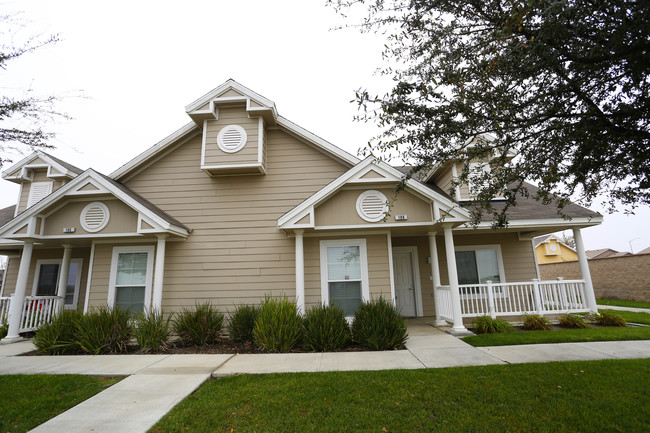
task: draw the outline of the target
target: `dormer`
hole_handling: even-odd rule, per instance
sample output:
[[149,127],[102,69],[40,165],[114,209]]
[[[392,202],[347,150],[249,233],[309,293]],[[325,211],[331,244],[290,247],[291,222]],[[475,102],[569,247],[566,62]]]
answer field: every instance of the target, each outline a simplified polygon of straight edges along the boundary
[[2,173],[2,178],[21,185],[18,203],[16,207],[16,215],[22,212],[48,195],[62,186],[82,172],[82,170],[43,152],[39,150],[31,154]]
[[266,129],[277,124],[277,111],[273,102],[232,80],[228,81],[187,106],[186,112],[202,131],[201,169],[211,176],[258,174],[266,174]]

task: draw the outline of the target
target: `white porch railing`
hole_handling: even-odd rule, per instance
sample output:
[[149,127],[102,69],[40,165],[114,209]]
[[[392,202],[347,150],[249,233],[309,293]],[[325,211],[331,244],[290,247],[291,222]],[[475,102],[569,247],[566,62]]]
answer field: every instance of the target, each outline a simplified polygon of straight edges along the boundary
[[0,327],[5,326],[8,322],[8,315],[11,297],[0,297]]
[[[513,316],[525,314],[554,314],[584,312],[588,312],[584,280],[565,280],[535,281],[528,282],[502,283],[493,283],[465,285],[460,285],[459,289],[462,317],[476,317],[486,315],[495,316]],[[453,315],[451,305],[451,292],[449,286],[440,286],[438,290],[439,298],[435,302],[441,302],[440,314],[444,320],[453,321]]]

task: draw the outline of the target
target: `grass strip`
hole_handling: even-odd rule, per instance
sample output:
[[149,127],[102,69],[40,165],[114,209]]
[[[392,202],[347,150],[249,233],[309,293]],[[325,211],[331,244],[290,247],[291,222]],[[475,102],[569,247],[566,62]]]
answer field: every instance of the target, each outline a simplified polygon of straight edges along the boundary
[[603,327],[601,328],[573,329],[569,329],[542,331],[527,331],[515,332],[504,334],[481,334],[473,336],[465,337],[462,340],[475,347],[490,346],[517,345],[532,344],[578,342],[603,341],[636,340],[646,340],[650,339],[650,327]]
[[606,305],[626,307],[639,308],[645,308],[650,309],[650,302],[636,301],[625,300],[607,299],[598,299],[596,304],[602,305]]
[[217,379],[207,383],[173,409],[150,432],[353,432],[475,432],[646,431],[650,417],[650,401],[647,397],[647,379],[650,374],[650,359],[566,362],[450,368],[444,369],[245,375]]
[[0,375],[0,432],[8,432],[15,433],[26,432],[32,429],[105,389],[120,380],[119,378],[109,378],[75,375]]
[[609,311],[622,317],[628,322],[650,325],[650,314],[648,313],[627,311],[621,310],[617,310],[599,309],[600,312],[604,310]]

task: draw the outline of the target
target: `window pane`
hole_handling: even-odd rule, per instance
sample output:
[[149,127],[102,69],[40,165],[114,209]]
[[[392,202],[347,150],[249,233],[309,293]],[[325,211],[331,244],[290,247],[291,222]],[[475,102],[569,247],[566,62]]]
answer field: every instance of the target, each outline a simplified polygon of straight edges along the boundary
[[479,272],[480,282],[484,283],[489,280],[493,282],[500,282],[498,263],[496,250],[476,250],[476,258]]
[[65,305],[72,305],[74,300],[74,296],[77,274],[79,272],[79,268],[78,263],[70,263],[66,290],[65,299]]
[[115,306],[127,310],[133,313],[141,313],[144,309],[144,300],[145,288],[142,286],[135,286],[131,287],[116,287],[116,299]]
[[57,284],[59,269],[59,264],[41,264],[40,267],[39,277],[36,295],[39,296],[55,296],[57,293]]
[[457,269],[459,284],[478,284],[479,281],[476,263],[475,252],[473,251],[457,251],[455,254]]
[[353,316],[357,308],[361,303],[361,281],[347,281],[345,282],[333,282],[329,283],[329,292],[330,304],[335,304],[342,308],[346,316]]
[[146,281],[147,259],[148,254],[146,252],[142,253],[118,253],[118,261],[116,283],[118,285],[144,285]]
[[342,246],[340,247],[327,247],[328,280],[350,280],[361,279],[360,252],[359,246]]

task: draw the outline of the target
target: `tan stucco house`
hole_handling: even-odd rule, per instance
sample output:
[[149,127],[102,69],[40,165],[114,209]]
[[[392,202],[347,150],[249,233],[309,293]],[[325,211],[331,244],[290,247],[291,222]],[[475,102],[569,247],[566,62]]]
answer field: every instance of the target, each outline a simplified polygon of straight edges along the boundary
[[[573,204],[564,209],[573,219],[564,219],[552,208],[524,198],[511,210],[508,228],[492,230],[490,220],[473,227],[463,206],[471,197],[467,186],[450,187],[460,167],[444,163],[418,180],[409,179],[400,194],[393,192],[407,169],[394,167],[372,157],[360,160],[281,116],[271,101],[231,79],[185,107],[191,121],[109,175],[80,169],[39,150],[1,173],[4,180],[21,184],[17,206],[0,211],[0,253],[10,257],[0,296],[0,320],[9,321],[8,342],[50,317],[58,308],[90,309],[107,305],[147,311],[172,312],[207,300],[225,312],[237,304],[258,304],[266,294],[290,296],[303,312],[318,303],[338,303],[349,316],[362,301],[381,296],[394,301],[404,316],[435,316],[436,323],[451,322],[456,333],[464,331],[463,319],[485,314],[511,316],[533,311],[548,313],[596,309],[580,229],[601,223],[601,215]],[[539,282],[532,240],[535,236],[572,228],[583,267],[582,280]]]

